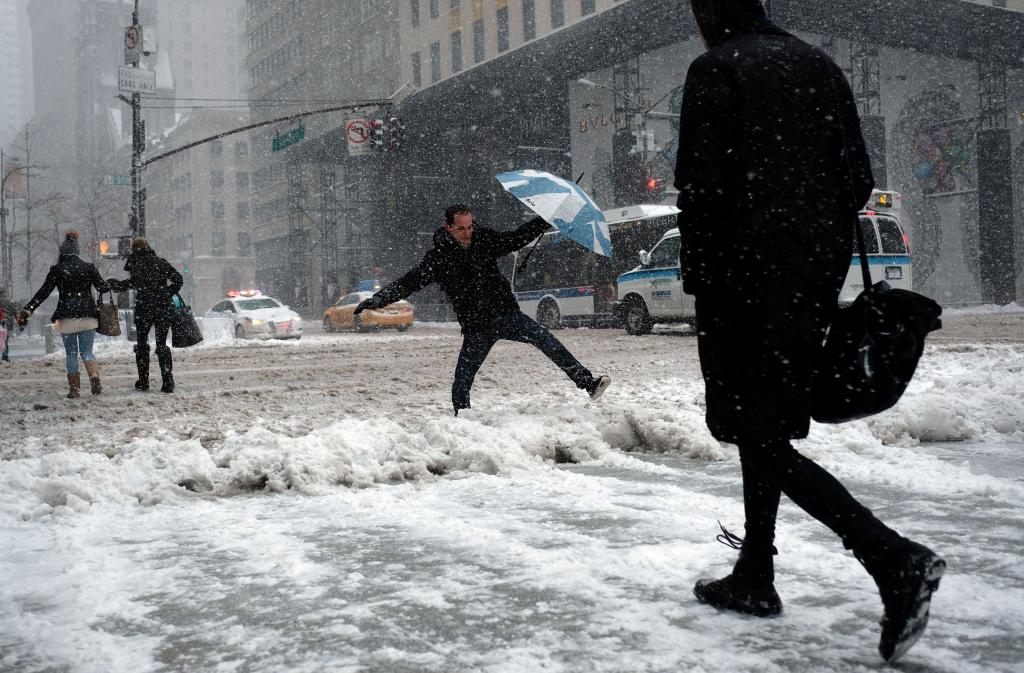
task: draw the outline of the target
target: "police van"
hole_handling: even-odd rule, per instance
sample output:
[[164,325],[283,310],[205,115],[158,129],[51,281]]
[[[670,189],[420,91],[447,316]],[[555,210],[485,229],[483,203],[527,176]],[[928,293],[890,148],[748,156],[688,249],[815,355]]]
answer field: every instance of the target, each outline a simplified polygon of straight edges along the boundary
[[522,311],[549,329],[556,329],[566,326],[610,326],[615,324],[614,305],[617,299],[616,278],[635,264],[635,250],[649,247],[661,237],[666,228],[674,226],[679,209],[674,206],[645,204],[607,210],[602,212],[608,224],[614,257],[609,258],[586,249],[555,231],[546,233],[513,255],[512,279],[513,289]]
[[[618,276],[616,285],[619,298],[612,309],[618,321],[630,335],[648,334],[655,323],[694,322],[696,314],[694,297],[683,292],[679,261],[680,235],[676,227],[665,232],[650,252],[643,248],[639,254],[640,265]],[[912,289],[912,267],[908,239],[899,221],[902,199],[898,192],[874,190],[868,202],[868,208],[860,212],[859,217],[873,283],[884,279],[893,288]],[[859,257],[855,240],[851,264],[839,298],[839,304],[849,304],[864,289]]]

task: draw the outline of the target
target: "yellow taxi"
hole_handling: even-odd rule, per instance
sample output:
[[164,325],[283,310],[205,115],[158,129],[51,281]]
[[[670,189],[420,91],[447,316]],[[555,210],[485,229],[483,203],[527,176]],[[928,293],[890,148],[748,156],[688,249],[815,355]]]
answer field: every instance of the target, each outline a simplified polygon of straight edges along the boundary
[[399,331],[405,331],[412,326],[414,318],[414,307],[403,299],[380,309],[368,309],[356,316],[353,311],[360,302],[373,296],[373,292],[365,291],[351,293],[343,296],[332,306],[326,309],[323,316],[323,327],[325,332],[332,332],[340,330],[355,330],[364,331],[385,328],[395,328]]

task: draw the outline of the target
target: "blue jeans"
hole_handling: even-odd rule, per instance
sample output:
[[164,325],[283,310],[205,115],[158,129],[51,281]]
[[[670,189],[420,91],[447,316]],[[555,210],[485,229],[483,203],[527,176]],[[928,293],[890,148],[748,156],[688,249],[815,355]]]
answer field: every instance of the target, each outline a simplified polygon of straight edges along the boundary
[[499,316],[491,329],[481,332],[465,333],[459,356],[452,389],[452,400],[456,415],[460,409],[470,408],[470,390],[476,375],[494,344],[501,339],[510,340],[535,346],[557,365],[579,388],[587,390],[593,385],[594,379],[590,371],[585,367],[545,328],[521,312]]
[[67,374],[75,374],[79,373],[78,356],[81,355],[81,360],[87,362],[95,361],[95,356],[92,352],[95,334],[95,330],[87,330],[70,334],[63,334],[62,338],[65,350],[66,358]]

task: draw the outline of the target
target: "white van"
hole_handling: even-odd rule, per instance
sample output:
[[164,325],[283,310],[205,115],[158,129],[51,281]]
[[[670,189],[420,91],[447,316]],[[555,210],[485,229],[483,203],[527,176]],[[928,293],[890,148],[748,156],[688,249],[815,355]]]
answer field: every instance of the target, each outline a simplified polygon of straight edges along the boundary
[[[618,300],[613,309],[615,316],[630,335],[648,334],[655,323],[685,322],[692,324],[696,317],[694,297],[683,292],[679,261],[680,239],[678,227],[665,232],[651,252],[639,251],[640,265],[617,277]],[[886,280],[892,288],[912,289],[912,268],[908,239],[899,221],[901,197],[897,192],[874,190],[868,204],[873,209],[861,211],[860,218],[872,281]],[[864,289],[859,256],[855,240],[851,264],[839,298],[839,304],[849,304]]]

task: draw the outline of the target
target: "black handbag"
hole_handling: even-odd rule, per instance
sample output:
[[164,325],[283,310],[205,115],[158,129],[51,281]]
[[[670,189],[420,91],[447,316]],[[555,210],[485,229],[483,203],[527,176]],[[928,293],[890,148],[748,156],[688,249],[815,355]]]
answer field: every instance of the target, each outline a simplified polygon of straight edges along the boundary
[[190,307],[186,305],[179,295],[175,295],[178,299],[181,305],[173,305],[171,311],[170,327],[171,331],[171,345],[176,348],[186,348],[197,344],[203,341],[202,333]]
[[891,288],[885,280],[872,285],[859,217],[856,232],[865,290],[861,292],[850,306],[838,309],[835,318],[831,323],[812,383],[811,417],[819,423],[839,423],[854,420],[879,413],[893,406],[900,398],[910,381],[923,351],[926,334],[941,327],[941,306],[931,299],[911,291]]
[[106,336],[115,337],[121,335],[120,321],[117,307],[114,303],[112,297],[109,303],[103,303],[103,293],[101,292],[99,296],[99,300],[97,309],[98,313],[98,322],[97,333]]

